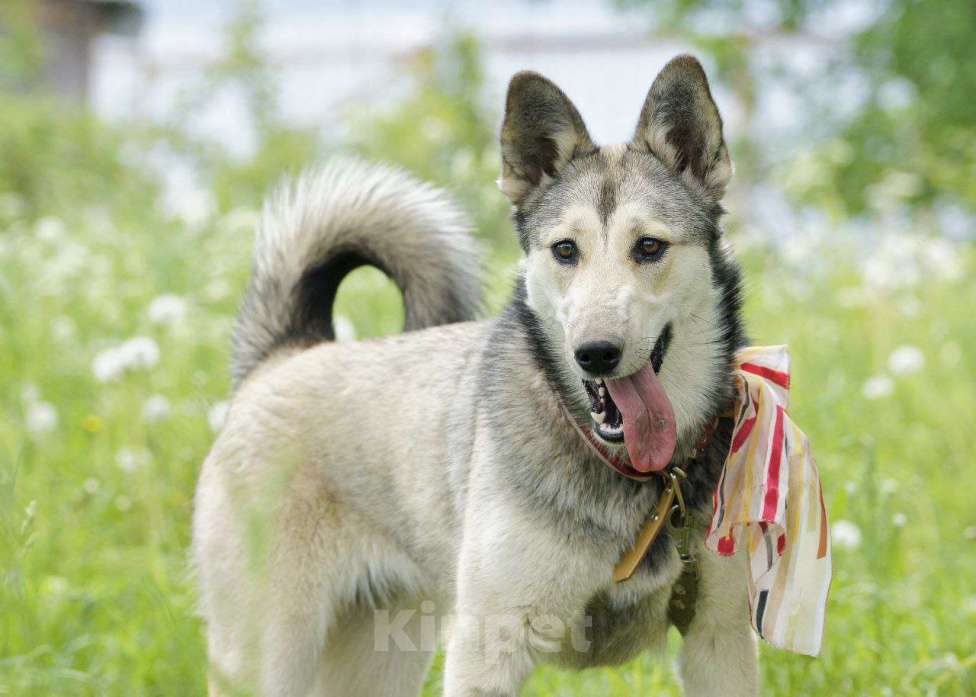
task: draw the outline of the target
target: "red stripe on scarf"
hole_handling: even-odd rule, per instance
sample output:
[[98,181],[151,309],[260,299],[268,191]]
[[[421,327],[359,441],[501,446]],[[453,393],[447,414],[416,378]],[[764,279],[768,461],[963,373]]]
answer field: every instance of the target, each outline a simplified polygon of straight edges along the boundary
[[784,412],[782,406],[776,406],[776,418],[773,435],[772,450],[768,472],[763,514],[763,520],[774,520],[778,503],[778,488],[783,442],[783,422]]
[[763,366],[758,365],[751,363],[742,363],[739,368],[743,370],[760,376],[770,380],[785,389],[789,389],[790,385],[790,374],[785,372],[779,371]]
[[718,553],[723,556],[732,556],[735,552],[735,542],[731,531],[727,536],[720,538],[718,542]]
[[734,454],[739,450],[748,438],[756,422],[757,415],[753,415],[752,417],[744,421],[739,429],[734,436],[731,448],[731,453]]

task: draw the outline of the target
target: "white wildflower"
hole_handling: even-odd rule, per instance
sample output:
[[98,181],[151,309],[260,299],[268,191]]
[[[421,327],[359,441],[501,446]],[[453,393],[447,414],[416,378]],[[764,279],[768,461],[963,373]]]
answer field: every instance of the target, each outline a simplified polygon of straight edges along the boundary
[[116,461],[119,467],[126,472],[131,472],[144,467],[149,464],[151,457],[150,453],[144,449],[132,449],[124,447],[117,452]]
[[913,295],[909,295],[897,302],[896,306],[900,314],[904,317],[910,319],[918,317],[921,313],[923,309],[922,304],[917,297]]
[[136,337],[125,342],[121,347],[123,353],[127,358],[130,366],[138,368],[149,368],[153,367],[158,363],[160,353],[158,345],[153,339],[146,337]]
[[150,368],[158,364],[160,353],[158,345],[153,339],[147,337],[135,337],[118,346],[107,349],[97,354],[92,364],[92,368],[96,378],[101,382],[109,382],[117,379],[124,373],[130,370],[141,368]]
[[900,528],[904,527],[907,521],[907,517],[904,513],[900,512],[896,512],[892,517],[892,523],[896,528]]
[[38,239],[47,242],[56,242],[63,238],[66,230],[64,223],[58,218],[51,216],[47,216],[40,219],[36,222],[34,231]]
[[66,343],[75,341],[77,337],[77,325],[70,316],[60,315],[51,320],[51,332],[53,337],[60,342]]
[[226,420],[229,409],[229,403],[224,400],[215,404],[209,409],[207,417],[210,426],[214,432],[218,432],[223,426]]
[[121,346],[124,354],[129,360],[129,365],[135,368],[151,368],[159,362],[159,344],[146,336],[130,339]]
[[958,244],[944,238],[938,237],[927,239],[923,248],[925,264],[932,275],[946,281],[958,281],[964,276],[963,256]]
[[436,144],[444,142],[450,134],[450,128],[444,121],[436,118],[427,118],[421,126],[421,131],[424,137]]
[[356,330],[351,320],[343,314],[336,314],[333,320],[335,340],[338,342],[353,341],[356,339]]
[[868,379],[864,384],[862,388],[862,394],[867,399],[874,400],[883,398],[891,395],[893,391],[894,387],[893,381],[886,375],[877,375]]
[[889,233],[882,236],[871,255],[864,259],[862,272],[865,283],[869,288],[886,289],[907,288],[918,284],[922,278],[922,268],[919,260],[924,250],[924,241],[917,236],[904,233]]
[[150,321],[156,324],[177,324],[183,321],[187,313],[188,306],[186,300],[179,296],[171,294],[165,294],[159,296],[152,300],[148,308],[147,314]]
[[908,345],[904,345],[895,349],[890,355],[888,361],[888,366],[892,373],[896,375],[907,375],[919,372],[924,367],[925,361],[924,355],[920,349],[914,346]]
[[890,478],[885,478],[881,483],[881,492],[885,494],[892,494],[896,492],[899,487],[899,483],[897,480]]
[[174,212],[188,227],[198,228],[207,222],[216,211],[216,201],[211,193],[198,187],[181,191],[172,191],[168,197],[167,207]]
[[169,401],[163,395],[155,394],[147,399],[143,407],[143,417],[146,422],[156,422],[167,418],[171,412],[171,406]]
[[100,488],[100,483],[98,479],[94,478],[87,478],[83,484],[83,489],[87,494],[92,495],[96,494]]
[[27,409],[26,420],[26,428],[30,433],[38,435],[49,432],[58,426],[59,418],[58,413],[55,407],[51,403],[43,401],[37,401],[30,404]]
[[212,301],[217,301],[225,299],[230,295],[232,290],[230,285],[225,279],[217,279],[207,284],[204,289],[203,294],[206,299]]
[[862,540],[862,534],[860,528],[853,522],[846,520],[837,520],[831,527],[831,538],[834,544],[840,548],[853,551],[860,547]]
[[886,259],[880,258],[872,258],[864,261],[862,272],[866,286],[876,289],[890,289],[905,286],[915,285],[919,279],[918,269],[913,266],[904,267],[900,269],[893,263]]
[[852,481],[845,482],[844,488],[845,492],[852,495],[858,491],[858,487],[857,483]]
[[469,148],[462,148],[456,152],[451,163],[451,171],[454,178],[467,178],[473,175],[475,162],[473,149]]

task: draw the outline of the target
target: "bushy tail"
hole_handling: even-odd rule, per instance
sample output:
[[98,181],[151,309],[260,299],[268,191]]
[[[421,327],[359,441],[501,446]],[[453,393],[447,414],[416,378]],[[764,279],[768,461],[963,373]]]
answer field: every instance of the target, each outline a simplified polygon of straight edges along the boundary
[[257,239],[252,276],[240,310],[234,339],[232,370],[235,387],[270,353],[282,345],[308,345],[333,338],[332,307],[342,277],[361,265],[373,265],[388,275],[404,294],[405,331],[474,318],[480,304],[480,256],[466,217],[442,190],[421,182],[397,168],[341,158],[305,174],[281,188],[265,205]]

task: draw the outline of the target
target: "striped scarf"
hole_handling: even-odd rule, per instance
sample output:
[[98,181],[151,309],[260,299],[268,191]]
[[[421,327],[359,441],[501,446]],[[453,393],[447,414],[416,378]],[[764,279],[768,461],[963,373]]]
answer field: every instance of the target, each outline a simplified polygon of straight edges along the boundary
[[778,648],[813,656],[820,652],[831,573],[831,557],[827,515],[817,468],[806,436],[787,414],[790,377],[790,357],[786,346],[742,348],[736,355],[736,416],[731,445],[713,501],[714,511],[704,542],[709,549],[727,557],[744,547],[750,565],[749,586],[752,625],[759,635]]

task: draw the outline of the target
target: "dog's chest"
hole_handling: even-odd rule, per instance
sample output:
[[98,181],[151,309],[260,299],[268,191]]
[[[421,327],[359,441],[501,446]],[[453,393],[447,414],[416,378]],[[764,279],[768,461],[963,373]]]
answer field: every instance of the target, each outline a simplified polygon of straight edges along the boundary
[[630,580],[620,583],[611,583],[590,598],[580,612],[573,635],[573,641],[565,645],[559,655],[554,657],[557,663],[578,669],[603,665],[617,665],[630,660],[644,650],[662,645],[667,629],[667,602],[677,573],[669,563],[658,567],[653,571],[641,568]]

